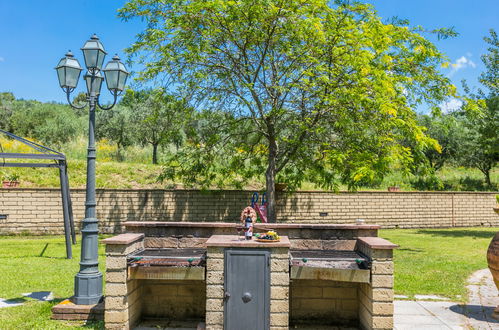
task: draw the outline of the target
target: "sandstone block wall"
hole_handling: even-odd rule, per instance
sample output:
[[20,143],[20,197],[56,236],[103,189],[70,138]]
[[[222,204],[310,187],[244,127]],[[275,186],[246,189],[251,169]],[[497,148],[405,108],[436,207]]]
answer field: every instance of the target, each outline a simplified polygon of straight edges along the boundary
[[204,281],[176,280],[142,280],[142,295],[141,299],[143,302],[142,317],[147,318],[162,318],[170,320],[197,320],[204,321],[205,317],[206,293],[206,286]]
[[[496,205],[495,193],[441,192],[360,192],[354,193],[298,192],[293,194],[283,193],[278,194],[278,222],[324,223],[354,223],[357,218],[363,218],[368,223],[378,224],[386,228],[413,228],[481,226],[499,226],[499,216],[491,209]],[[123,221],[217,221],[232,222],[239,219],[240,211],[250,204],[252,191],[214,191],[204,192],[192,190],[97,190],[97,213],[100,220],[100,230],[104,233],[120,233],[124,231]],[[16,189],[0,189],[0,234],[30,233],[35,234],[61,234],[63,230],[63,220],[60,193],[58,189]],[[75,223],[78,230],[84,215],[85,189],[72,189],[71,193]]]
[[358,310],[359,306],[357,297],[358,283],[342,282],[318,280],[293,280],[290,286],[290,321],[292,325],[296,325],[303,324],[307,325],[314,324],[328,325],[332,324],[336,325],[345,325],[356,326],[358,322]]

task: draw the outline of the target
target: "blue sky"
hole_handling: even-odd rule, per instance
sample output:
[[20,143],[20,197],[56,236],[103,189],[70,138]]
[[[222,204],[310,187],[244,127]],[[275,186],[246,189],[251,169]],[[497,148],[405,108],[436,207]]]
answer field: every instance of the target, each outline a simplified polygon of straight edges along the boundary
[[[3,38],[0,44],[0,91],[11,91],[19,98],[47,101],[65,102],[65,96],[59,87],[54,67],[67,50],[71,49],[82,64],[83,60],[80,49],[86,40],[94,33],[100,37],[108,53],[108,60],[116,52],[123,58],[123,49],[132,43],[136,34],[143,29],[144,25],[140,20],[125,23],[116,17],[116,10],[124,4],[125,0],[79,0],[73,1],[49,0],[45,1],[25,0],[0,0],[0,30]],[[482,39],[492,27],[499,32],[499,0],[481,0],[475,1],[453,0],[369,0],[375,7],[381,17],[386,18],[394,16],[409,19],[412,25],[420,25],[428,29],[453,26],[460,35],[458,37],[439,41],[435,37],[430,37],[447,56],[454,65],[444,71],[460,89],[462,79],[466,79],[471,86],[477,86],[477,78],[484,68],[479,57],[486,52],[487,45]]]

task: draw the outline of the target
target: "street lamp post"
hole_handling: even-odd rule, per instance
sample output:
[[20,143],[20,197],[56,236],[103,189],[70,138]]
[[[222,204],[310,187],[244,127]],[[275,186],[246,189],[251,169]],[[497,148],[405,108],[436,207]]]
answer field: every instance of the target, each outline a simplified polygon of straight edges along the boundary
[[[96,178],[95,174],[96,164],[95,131],[95,115],[96,107],[105,110],[111,109],[116,103],[117,98],[124,89],[128,73],[117,55],[113,57],[112,61],[108,62],[105,68],[101,69],[106,53],[103,46],[98,37],[94,34],[81,49],[83,53],[87,72],[84,76],[87,89],[87,104],[74,105],[69,96],[77,86],[82,69],[78,61],[70,51],[60,61],[56,68],[60,86],[66,94],[68,103],[74,108],[81,109],[89,104],[89,127],[88,136],[85,217],[82,223],[82,237],[80,270],[75,277],[75,291],[73,302],[80,305],[89,305],[99,303],[102,297],[102,274],[98,269],[98,220],[96,216]],[[99,98],[103,78],[101,71],[103,71],[108,89],[114,97],[113,104],[107,108],[99,104]]]

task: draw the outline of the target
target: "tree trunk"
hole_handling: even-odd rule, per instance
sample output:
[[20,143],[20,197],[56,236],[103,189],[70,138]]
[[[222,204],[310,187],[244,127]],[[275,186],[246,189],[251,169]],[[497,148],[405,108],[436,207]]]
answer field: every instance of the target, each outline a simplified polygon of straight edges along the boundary
[[124,159],[123,155],[122,154],[122,148],[123,148],[120,142],[118,142],[117,145],[117,160],[118,162],[122,162]]
[[272,223],[276,223],[276,198],[275,185],[276,165],[277,149],[277,145],[274,137],[271,135],[269,138],[269,146],[268,167],[266,173],[266,182],[267,204],[267,216],[268,222]]
[[153,154],[152,163],[154,164],[158,164],[157,156],[158,144],[156,143],[151,145],[153,145]]
[[490,175],[490,169],[486,169],[488,170],[484,171],[485,179],[487,186],[487,187],[491,188],[492,186]]

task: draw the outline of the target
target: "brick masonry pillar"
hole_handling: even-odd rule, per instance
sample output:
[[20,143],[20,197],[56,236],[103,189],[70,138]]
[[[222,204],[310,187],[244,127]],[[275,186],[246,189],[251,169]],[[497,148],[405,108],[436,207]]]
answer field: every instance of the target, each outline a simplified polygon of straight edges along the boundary
[[394,282],[393,250],[399,246],[378,237],[365,238],[359,238],[356,249],[371,259],[371,274],[370,283],[360,283],[358,291],[359,301],[359,315],[360,325],[362,329],[374,329],[378,330],[385,329],[393,329],[394,324],[393,320],[394,306],[393,302],[394,296],[393,288]]
[[206,268],[207,266],[206,287],[206,329],[223,329],[224,316],[223,318],[224,298],[224,248],[220,247],[207,247],[207,261]]
[[271,248],[271,265],[270,269],[271,273],[270,298],[270,330],[281,330],[288,329],[289,323],[289,286],[290,280],[289,267],[289,248]]
[[129,280],[127,272],[127,255],[139,249],[143,249],[143,234],[124,234],[103,240],[106,245],[106,274],[105,297],[105,310],[104,317],[106,329],[129,329],[133,328],[140,317],[141,304],[140,295],[141,288],[139,280]]
[[271,253],[270,258],[270,330],[281,330],[288,329],[289,323],[289,243],[288,237],[281,237],[282,246],[278,247],[269,246],[270,243],[260,243],[253,241],[246,241],[234,242],[234,236],[228,235],[213,235],[207,242],[207,246],[206,307],[206,329],[215,330],[220,330],[224,328],[224,295],[225,291],[224,286],[224,251],[226,247],[269,248]]

